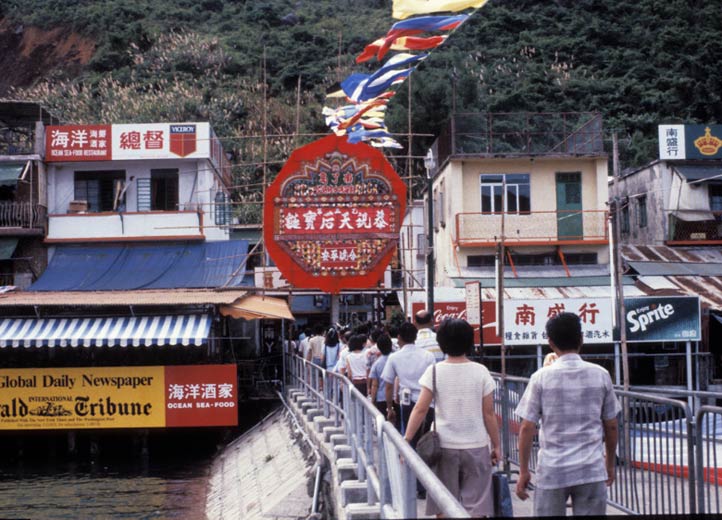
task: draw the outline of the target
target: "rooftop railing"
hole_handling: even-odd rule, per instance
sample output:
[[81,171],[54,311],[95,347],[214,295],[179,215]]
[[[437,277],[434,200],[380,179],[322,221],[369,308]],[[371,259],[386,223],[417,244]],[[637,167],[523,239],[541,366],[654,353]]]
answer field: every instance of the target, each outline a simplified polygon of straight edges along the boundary
[[451,156],[472,156],[476,157],[507,156],[560,156],[569,155],[598,156],[604,154],[602,119],[601,114],[593,112],[542,113],[518,112],[520,113],[464,113],[454,114],[446,128],[442,131],[433,146],[439,167]]

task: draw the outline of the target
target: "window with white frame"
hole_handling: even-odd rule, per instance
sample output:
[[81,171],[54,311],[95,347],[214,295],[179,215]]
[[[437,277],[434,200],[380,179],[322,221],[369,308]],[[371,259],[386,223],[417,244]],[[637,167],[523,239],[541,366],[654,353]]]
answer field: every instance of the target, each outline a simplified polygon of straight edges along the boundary
[[530,174],[516,173],[512,174],[480,174],[481,194],[481,213],[528,213],[530,209]]

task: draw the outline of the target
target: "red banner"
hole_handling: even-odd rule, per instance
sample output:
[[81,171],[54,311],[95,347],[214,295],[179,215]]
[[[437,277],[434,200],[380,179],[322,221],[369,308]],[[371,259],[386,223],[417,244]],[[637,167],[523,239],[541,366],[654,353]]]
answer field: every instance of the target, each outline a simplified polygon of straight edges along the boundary
[[234,426],[238,424],[238,401],[236,379],[236,365],[203,365],[165,366],[166,406],[166,427],[209,426]]
[[[483,342],[485,346],[501,344],[501,339],[496,333],[496,313],[495,302],[491,301],[482,301],[482,318]],[[455,318],[466,319],[466,303],[462,301],[458,302],[434,302],[434,326],[438,327],[445,318]],[[412,304],[412,313],[415,313],[426,308],[426,303],[416,302]],[[478,326],[474,324],[475,343],[479,345],[480,335],[480,331]]]
[[266,193],[264,208],[264,243],[284,278],[297,288],[317,289],[336,294],[344,289],[377,287],[394,254],[405,209],[406,187],[381,152],[365,144],[349,144],[345,138],[331,135],[294,151]]
[[50,162],[57,161],[101,161],[110,160],[112,155],[112,138],[111,125],[67,125],[65,126],[47,126],[46,131],[46,161]]

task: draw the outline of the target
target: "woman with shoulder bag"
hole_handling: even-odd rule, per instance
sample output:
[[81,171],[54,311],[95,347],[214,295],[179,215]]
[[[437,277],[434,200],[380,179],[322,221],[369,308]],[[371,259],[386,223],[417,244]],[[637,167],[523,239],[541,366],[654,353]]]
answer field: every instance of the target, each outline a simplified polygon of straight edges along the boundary
[[[464,319],[448,318],[442,322],[437,332],[437,342],[448,358],[427,369],[419,381],[422,387],[420,396],[411,414],[405,435],[406,440],[412,439],[424,419],[431,403],[435,398],[435,429],[438,433],[441,447],[440,458],[433,468],[434,472],[472,517],[493,516],[492,472],[494,467],[501,458],[499,429],[493,405],[494,382],[486,367],[467,358],[473,347],[473,328]],[[442,513],[429,497],[426,514],[437,514]]]

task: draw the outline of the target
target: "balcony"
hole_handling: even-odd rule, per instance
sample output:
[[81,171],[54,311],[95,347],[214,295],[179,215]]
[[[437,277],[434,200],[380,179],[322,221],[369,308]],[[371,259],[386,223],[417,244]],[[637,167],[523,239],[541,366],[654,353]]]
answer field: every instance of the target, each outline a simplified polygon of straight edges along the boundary
[[722,244],[722,211],[675,210],[668,212],[668,229],[666,245],[718,245]]
[[121,213],[115,212],[57,214],[49,216],[47,242],[80,242],[164,240],[205,240],[203,229],[203,213],[196,211],[159,211],[155,212]]
[[26,235],[43,234],[46,214],[46,208],[41,205],[28,202],[6,202],[0,202],[0,234],[5,235],[9,234],[16,235]]
[[602,123],[601,115],[597,113],[585,112],[573,113],[462,113],[453,115],[450,122],[433,145],[434,154],[438,159],[437,164],[441,167],[450,156],[463,157],[563,156],[597,156],[604,155]]
[[588,245],[603,245],[608,244],[607,222],[608,212],[603,210],[573,211],[545,211],[518,213],[456,213],[456,233],[458,245],[468,247],[493,247],[500,241],[503,218],[504,244],[527,246],[575,244]]

